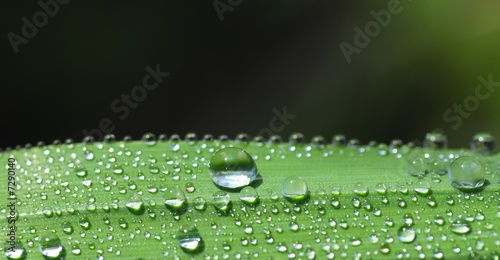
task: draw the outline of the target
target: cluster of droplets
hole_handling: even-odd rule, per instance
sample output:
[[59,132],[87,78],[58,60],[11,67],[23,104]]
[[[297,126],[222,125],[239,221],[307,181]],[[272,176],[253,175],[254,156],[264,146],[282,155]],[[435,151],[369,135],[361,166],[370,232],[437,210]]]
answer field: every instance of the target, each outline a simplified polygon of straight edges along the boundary
[[[160,146],[169,152],[154,156],[127,140],[120,142],[109,136],[105,143],[96,143],[89,140],[82,146],[68,142],[49,148],[41,147],[42,155],[25,153],[26,159],[20,172],[27,181],[21,185],[26,190],[25,203],[41,201],[39,210],[47,219],[67,217],[59,231],[44,229],[48,234],[38,236],[40,227],[26,229],[26,243],[18,243],[16,250],[5,254],[10,259],[24,259],[35,243],[39,243],[39,252],[47,259],[57,259],[69,254],[76,256],[89,249],[97,252],[99,257],[109,254],[120,256],[129,249],[114,241],[133,241],[139,239],[154,239],[166,246],[164,257],[174,257],[180,255],[168,240],[169,236],[175,238],[177,248],[187,254],[204,254],[204,258],[256,258],[277,252],[281,257],[303,259],[361,257],[376,258],[382,255],[393,253],[399,258],[442,258],[446,252],[440,249],[439,242],[443,243],[453,238],[439,236],[446,228],[458,236],[491,234],[496,226],[474,207],[476,202],[494,201],[495,197],[484,197],[480,194],[450,195],[444,200],[432,193],[434,186],[442,184],[441,176],[448,173],[451,185],[462,190],[474,190],[484,185],[485,173],[499,170],[475,154],[488,155],[493,150],[492,137],[485,134],[475,135],[471,143],[472,152],[442,153],[447,143],[444,135],[426,135],[425,150],[414,149],[412,144],[404,144],[399,140],[394,140],[388,145],[373,142],[363,147],[357,139],[348,140],[342,135],[333,136],[330,146],[321,135],[313,137],[310,143],[305,143],[304,135],[297,133],[290,136],[288,145],[276,135],[266,141],[240,133],[233,142],[223,135],[218,140],[207,134],[200,142],[194,134],[189,134],[183,139],[176,135],[170,137],[145,134],[141,141],[145,147]],[[353,182],[343,177],[336,181],[337,174],[350,175],[340,167],[332,170],[332,179],[318,180],[301,174],[301,170],[285,166],[298,174],[283,179],[278,187],[263,191],[261,186],[273,172],[263,172],[263,178],[256,168],[270,170],[273,162],[290,158],[306,158],[328,157],[355,162],[361,156],[374,155],[393,165],[395,160],[407,162],[405,171],[416,178],[405,179],[402,183],[385,180],[371,186],[361,180],[348,187],[342,184]],[[473,249],[456,241],[453,252],[458,254],[467,250],[476,253],[492,247],[478,238]],[[207,174],[215,185],[211,189],[196,183]],[[123,209],[132,216],[116,219],[101,217],[117,213]],[[216,239],[205,245],[203,236],[209,229]],[[280,237],[290,231],[298,238],[294,243]],[[151,221],[159,216],[171,218],[159,226]],[[110,198],[94,197],[95,190],[103,190]],[[437,212],[434,218],[428,219],[421,213],[427,211]],[[453,208],[456,204],[467,205],[466,213]],[[38,166],[37,161],[44,161],[53,166],[49,169]],[[362,252],[363,245],[377,246],[375,250]],[[400,251],[393,251],[394,244],[399,242],[404,245]],[[69,182],[71,174],[82,183]],[[241,233],[229,231],[233,224]],[[261,245],[272,245],[276,251],[269,251],[269,247]],[[60,238],[69,242],[64,248]],[[377,219],[382,219],[384,224],[379,227]],[[261,193],[266,195],[264,200],[258,199]],[[390,205],[397,205],[397,210],[391,209]],[[309,182],[316,188],[310,191]],[[417,255],[409,251],[417,249]],[[186,226],[179,223],[194,223]]]

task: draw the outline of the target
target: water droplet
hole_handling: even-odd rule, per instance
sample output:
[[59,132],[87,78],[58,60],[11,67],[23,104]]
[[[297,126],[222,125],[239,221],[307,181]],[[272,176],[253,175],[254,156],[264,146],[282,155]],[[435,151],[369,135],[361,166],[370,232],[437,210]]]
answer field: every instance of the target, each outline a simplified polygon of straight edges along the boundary
[[289,143],[291,144],[295,144],[304,143],[305,139],[304,135],[301,133],[292,133],[289,138]]
[[123,173],[123,169],[122,166],[121,166],[117,164],[116,163],[113,167],[113,173],[117,174],[118,175],[122,174]]
[[408,174],[414,176],[424,176],[426,172],[426,166],[423,159],[422,158],[418,158],[414,157],[410,159],[409,159],[406,166]]
[[475,135],[474,135],[471,141],[470,146],[471,150],[481,154],[485,154],[485,155],[489,154],[494,151],[495,145],[495,138],[489,133],[479,133]]
[[79,219],[79,223],[81,227],[85,230],[89,230],[91,227],[91,223],[88,217],[84,216],[86,217],[82,217]]
[[254,204],[258,202],[259,197],[257,192],[254,187],[248,186],[246,187],[244,187],[240,192],[239,196],[241,201],[248,204]]
[[230,202],[231,202],[230,197],[228,193],[224,191],[217,191],[212,195],[211,200],[215,208],[221,211],[225,211],[229,210]]
[[451,226],[451,231],[457,234],[468,234],[471,230],[471,228],[469,224],[460,220],[456,220],[458,221],[453,222]]
[[202,238],[199,233],[198,229],[195,227],[181,227],[177,235],[177,240],[182,250],[188,253],[198,253],[202,251],[203,251],[204,247]]
[[439,131],[432,131],[434,132],[427,133],[423,144],[424,148],[435,149],[446,149],[448,143],[446,135],[445,135]]
[[399,228],[397,232],[397,236],[400,241],[404,243],[410,243],[414,241],[416,237],[416,233],[414,229],[411,226],[405,225]]
[[147,133],[142,136],[141,140],[143,144],[148,146],[152,146],[156,145],[157,140],[155,135],[151,133]]
[[206,209],[206,203],[205,199],[201,197],[198,197],[193,200],[193,205],[196,210],[202,211]]
[[335,146],[342,146],[346,145],[346,139],[347,141],[346,136],[345,136],[341,134],[336,134],[338,135],[333,136],[332,141],[332,145]]
[[4,248],[6,258],[10,260],[23,260],[27,258],[27,252],[20,241],[16,241],[15,244],[15,246],[13,248],[10,244]]
[[164,203],[169,210],[171,210],[176,211],[181,209],[185,206],[187,202],[186,197],[184,193],[180,187],[175,187],[167,190],[164,194]]
[[306,183],[302,178],[295,176],[291,176],[283,181],[282,186],[282,192],[283,196],[294,201],[300,201],[306,198],[308,194],[308,188]]
[[127,200],[126,205],[127,208],[132,214],[139,215],[143,214],[145,211],[145,209],[143,201],[141,197],[137,195],[133,195],[135,196],[132,196]]
[[187,182],[189,183],[186,183],[184,187],[185,187],[186,192],[191,193],[195,191],[195,187],[193,183],[191,182]]
[[40,242],[40,251],[45,258],[52,259],[59,259],[64,257],[64,249],[60,240],[58,236],[54,234],[50,233],[52,234],[47,234],[41,237]]
[[355,194],[362,196],[366,196],[368,193],[368,186],[362,182],[357,182],[359,183],[354,184],[353,189],[352,189]]
[[414,185],[414,189],[418,194],[425,195],[430,193],[430,187],[431,189],[430,183],[424,180],[418,180]]
[[68,235],[71,235],[74,231],[74,229],[71,223],[69,222],[63,222],[63,232]]
[[474,157],[467,156],[463,156],[456,159],[450,166],[448,170],[448,176],[451,182],[453,187],[458,188],[456,189],[470,190],[482,187],[485,181],[484,176],[484,169],[482,163]]
[[378,193],[382,195],[385,195],[387,193],[387,189],[386,185],[382,183],[378,183],[377,185],[376,183],[374,190]]
[[240,188],[248,185],[257,178],[257,169],[254,161],[250,155],[240,148],[228,147],[229,148],[224,148],[215,153],[210,162],[210,170],[212,181],[219,186],[227,188]]
[[75,171],[77,176],[79,177],[83,177],[87,176],[87,172],[88,173],[86,169],[83,165],[77,164],[74,168]]

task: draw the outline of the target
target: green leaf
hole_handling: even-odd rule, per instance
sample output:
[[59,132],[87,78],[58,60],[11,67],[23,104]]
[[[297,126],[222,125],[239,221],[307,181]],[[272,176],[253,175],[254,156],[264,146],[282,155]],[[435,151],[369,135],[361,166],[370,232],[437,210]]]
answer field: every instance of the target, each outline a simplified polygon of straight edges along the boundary
[[[385,146],[341,146],[323,145],[319,142],[306,144],[218,141],[112,142],[108,143],[62,144],[13,150],[1,154],[6,171],[15,172],[15,200],[9,199],[7,173],[1,183],[2,196],[0,205],[3,241],[9,240],[10,227],[15,224],[16,228],[12,236],[18,246],[24,248],[24,258],[43,259],[42,250],[48,259],[93,259],[97,258],[152,259],[198,258],[213,259],[272,259],[387,258],[429,259],[433,258],[462,259],[466,257],[498,258],[500,215],[498,181],[500,172],[500,156],[496,154],[485,156],[466,150],[430,150],[405,146],[390,149]],[[255,192],[251,188],[244,189],[245,201],[240,201],[240,189],[223,189],[212,182],[209,170],[210,159],[218,150],[231,146],[242,148],[254,158],[260,177],[251,184],[259,195],[259,200],[248,199]],[[474,156],[484,165],[485,186],[470,192],[464,192],[452,187],[445,170],[457,157]],[[307,183],[308,195],[291,201],[282,195],[282,182],[294,175]],[[220,207],[226,192],[231,202],[225,207]],[[9,167],[9,158],[15,158],[15,167]],[[14,213],[7,205],[13,201],[15,206]],[[14,224],[9,223],[11,215],[16,215]],[[215,194],[217,208],[211,203]],[[8,245],[2,249],[4,254],[8,252]],[[423,175],[418,178],[407,173]]]

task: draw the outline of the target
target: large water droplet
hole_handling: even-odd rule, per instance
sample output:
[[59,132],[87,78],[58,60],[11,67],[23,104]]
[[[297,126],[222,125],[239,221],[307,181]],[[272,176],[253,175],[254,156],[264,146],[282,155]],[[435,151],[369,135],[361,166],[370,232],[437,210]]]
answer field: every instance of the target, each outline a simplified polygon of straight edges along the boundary
[[306,198],[308,194],[308,188],[306,183],[302,178],[295,176],[291,176],[283,181],[282,186],[282,192],[283,196],[294,201],[300,201]]
[[182,250],[188,253],[198,253],[202,251],[204,247],[202,238],[201,237],[197,228],[195,227],[181,227],[177,235],[177,240]]
[[474,151],[481,154],[489,154],[494,150],[495,144],[495,140],[493,136],[489,133],[479,133],[475,135],[474,135],[470,143],[470,149]]
[[250,155],[240,148],[229,147],[220,150],[214,154],[210,162],[210,170],[212,181],[219,186],[232,189],[236,188],[240,188],[248,185],[257,178],[257,169],[254,161]]
[[414,189],[417,193],[422,195],[426,195],[430,193],[430,187],[431,189],[430,183],[424,180],[418,180],[414,185]]
[[414,241],[416,237],[416,233],[414,229],[411,226],[405,225],[399,228],[397,232],[397,236],[400,241],[404,243],[410,243]]
[[64,249],[60,240],[58,236],[54,234],[50,234],[44,235],[40,240],[40,251],[45,258],[52,259],[63,259],[65,254]]
[[484,176],[484,169],[482,163],[474,157],[467,156],[463,156],[455,160],[450,166],[448,170],[448,176],[451,182],[452,186],[459,189],[468,190],[475,189],[479,188],[483,186],[485,181]]
[[240,191],[240,192],[239,196],[242,202],[249,204],[254,204],[258,202],[258,198],[259,198],[257,191],[253,187],[249,186],[245,187]]

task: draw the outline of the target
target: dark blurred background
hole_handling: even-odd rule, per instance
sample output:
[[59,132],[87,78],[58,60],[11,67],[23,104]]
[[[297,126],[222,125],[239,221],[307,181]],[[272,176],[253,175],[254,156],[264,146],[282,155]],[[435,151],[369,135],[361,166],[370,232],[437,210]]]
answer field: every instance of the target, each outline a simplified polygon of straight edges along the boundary
[[[500,2],[494,1],[396,1],[256,1],[252,0],[180,1],[19,1],[9,0],[4,2],[1,11],[3,39],[0,44],[2,52],[1,132],[0,147],[4,147],[71,138],[81,142],[84,130],[99,129],[101,120],[107,117],[113,126],[106,125],[119,139],[128,134],[137,139],[146,132],[184,135],[189,132],[234,136],[242,131],[254,137],[259,133],[275,133],[287,138],[290,133],[300,131],[309,139],[315,135],[322,135],[329,139],[335,134],[341,133],[365,143],[371,140],[387,142],[397,137],[405,142],[423,138],[426,132],[438,128],[447,133],[451,147],[466,147],[472,135],[480,131],[488,131],[500,138],[500,87],[481,89],[482,100],[477,98],[476,88],[480,76],[500,83]],[[141,85],[148,66],[155,68],[158,63],[160,70],[170,73],[157,88],[146,92],[146,96],[125,114],[112,109],[111,104],[118,98],[115,109],[124,105],[120,100],[122,94],[130,95],[135,86]],[[365,34],[367,22],[372,26],[368,44],[362,48],[355,47],[356,26]],[[392,8],[391,18],[380,16],[387,21],[386,27],[377,21],[371,11],[382,15]],[[350,64],[339,45],[343,42],[358,50],[349,55]],[[285,106],[290,118],[283,123],[275,111],[282,113]],[[464,101],[468,103],[461,114],[452,109]],[[37,33],[31,32],[25,22],[34,23]]]

